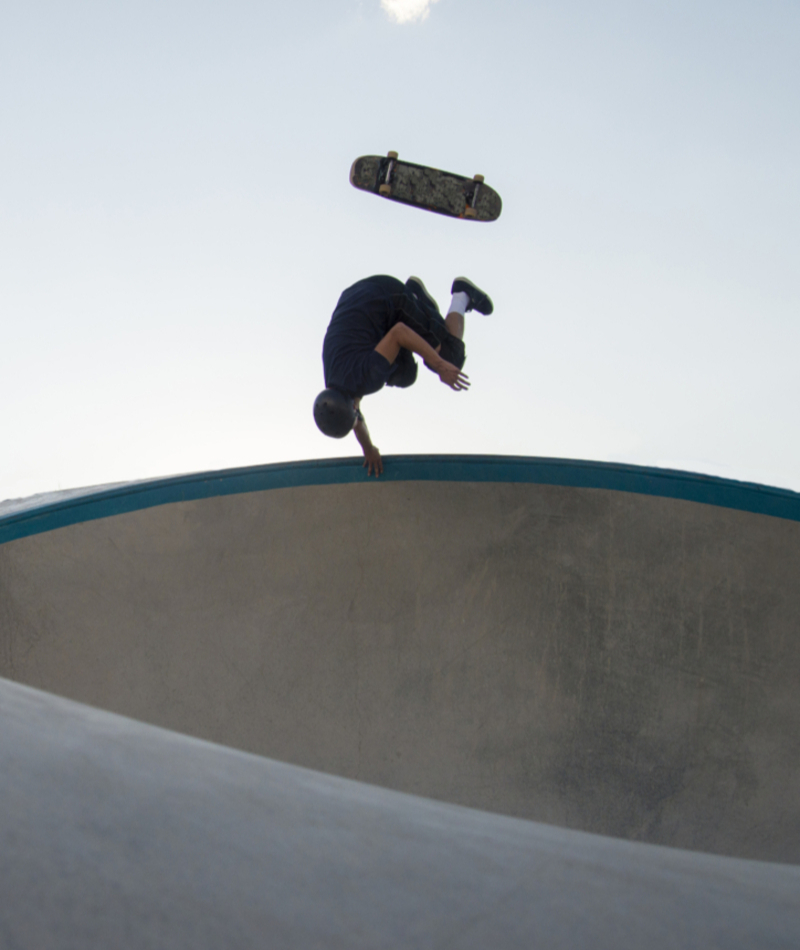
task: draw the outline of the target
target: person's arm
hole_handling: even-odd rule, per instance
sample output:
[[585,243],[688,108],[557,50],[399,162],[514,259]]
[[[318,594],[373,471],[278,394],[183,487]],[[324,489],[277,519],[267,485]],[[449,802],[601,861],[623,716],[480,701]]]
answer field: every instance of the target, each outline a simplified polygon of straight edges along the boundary
[[362,449],[365,458],[364,465],[368,470],[368,476],[374,473],[377,478],[383,471],[383,464],[379,449],[373,444],[365,421],[356,404],[357,418],[353,431]]
[[467,389],[469,385],[468,377],[455,366],[442,358],[437,351],[418,334],[404,323],[398,321],[376,346],[375,350],[387,359],[389,363],[394,363],[401,348],[405,348],[421,356],[427,366],[440,377],[441,381],[457,391]]

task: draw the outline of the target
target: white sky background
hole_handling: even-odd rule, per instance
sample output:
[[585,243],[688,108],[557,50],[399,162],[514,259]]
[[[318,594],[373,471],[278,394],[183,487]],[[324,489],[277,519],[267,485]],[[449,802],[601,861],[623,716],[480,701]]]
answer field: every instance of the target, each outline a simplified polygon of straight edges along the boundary
[[[800,8],[795,2],[723,0],[633,2],[456,0],[406,5],[418,17],[399,24],[404,4],[377,0],[320,0],[291,4],[234,0],[140,0],[135,4],[29,1],[4,7],[0,29],[0,394],[3,408],[0,499],[73,486],[284,460],[358,454],[356,440],[328,440],[314,426],[310,407],[322,384],[320,349],[327,322],[341,289],[369,273],[418,274],[445,307],[452,277],[466,273],[494,296],[494,316],[467,316],[469,393],[453,393],[423,368],[413,390],[379,392],[363,404],[374,439],[384,453],[492,453],[616,460],[709,472],[800,489],[799,397],[800,305]],[[480,171],[505,200],[502,218],[490,225],[446,219],[356,192],[347,180],[353,158],[393,149],[409,160],[471,175]]]

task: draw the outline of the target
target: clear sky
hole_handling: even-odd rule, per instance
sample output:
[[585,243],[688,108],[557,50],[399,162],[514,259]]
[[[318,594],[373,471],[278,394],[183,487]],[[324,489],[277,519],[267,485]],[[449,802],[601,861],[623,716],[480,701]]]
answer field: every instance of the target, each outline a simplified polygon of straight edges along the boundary
[[[495,453],[623,461],[707,472],[800,489],[800,372],[800,5],[794,0],[550,0],[311,0],[287,4],[268,0],[28,1],[3,5],[0,21],[0,392],[3,409],[0,499],[83,485],[276,461],[359,454],[356,442],[325,439],[312,424],[311,403],[322,386],[320,343],[340,290],[369,274],[419,275],[444,307],[454,275],[469,275],[495,298],[494,316],[468,315],[466,338],[471,391],[455,394],[424,369],[413,390],[380,392],[363,403],[373,437],[383,453]],[[347,180],[353,158],[394,149],[409,160],[471,175],[480,171],[504,198],[503,216],[493,225],[446,219],[355,191]]]

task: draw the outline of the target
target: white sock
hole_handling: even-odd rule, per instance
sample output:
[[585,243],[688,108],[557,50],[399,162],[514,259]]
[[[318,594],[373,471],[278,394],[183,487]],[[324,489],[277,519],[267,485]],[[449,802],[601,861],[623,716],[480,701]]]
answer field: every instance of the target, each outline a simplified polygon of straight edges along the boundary
[[462,315],[466,314],[470,301],[469,293],[463,291],[453,294],[451,303],[447,313],[457,312]]

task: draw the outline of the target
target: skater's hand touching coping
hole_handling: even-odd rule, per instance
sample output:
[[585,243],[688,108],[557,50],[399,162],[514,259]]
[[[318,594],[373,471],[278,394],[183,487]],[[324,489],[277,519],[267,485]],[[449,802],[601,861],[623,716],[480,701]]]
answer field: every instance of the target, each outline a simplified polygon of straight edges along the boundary
[[[362,449],[364,456],[364,467],[366,467],[368,476],[373,474],[377,477],[383,473],[383,464],[379,449],[373,444],[363,415],[359,414],[353,431]],[[355,408],[359,410],[360,399],[354,403]]]
[[435,368],[436,373],[440,377],[441,381],[454,390],[458,391],[468,389],[470,385],[468,377],[456,366],[441,358],[439,364]]
[[364,448],[364,460],[363,467],[366,467],[368,476],[373,474],[377,477],[383,473],[383,465],[381,456],[377,447],[373,445]]

